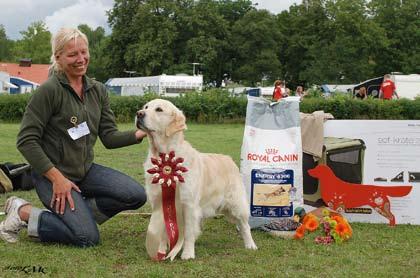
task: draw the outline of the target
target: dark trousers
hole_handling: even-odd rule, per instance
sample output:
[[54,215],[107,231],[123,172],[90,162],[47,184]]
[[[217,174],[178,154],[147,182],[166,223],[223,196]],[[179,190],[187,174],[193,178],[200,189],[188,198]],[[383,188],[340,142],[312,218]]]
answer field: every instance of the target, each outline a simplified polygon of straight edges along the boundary
[[39,216],[37,233],[41,242],[51,242],[76,245],[82,247],[86,247],[95,245],[99,243],[99,234],[97,223],[101,223],[120,212],[124,210],[136,209],[142,206],[146,201],[146,194],[144,188],[132,178],[116,170],[96,164],[93,164],[83,180],[76,183],[79,186],[81,193],[72,190],[71,193],[76,209],[72,212],[67,201],[66,208],[63,215],[55,213],[55,209],[50,207],[51,200],[53,197],[52,183],[45,177],[34,173],[33,178],[38,196],[48,211],[43,211]]

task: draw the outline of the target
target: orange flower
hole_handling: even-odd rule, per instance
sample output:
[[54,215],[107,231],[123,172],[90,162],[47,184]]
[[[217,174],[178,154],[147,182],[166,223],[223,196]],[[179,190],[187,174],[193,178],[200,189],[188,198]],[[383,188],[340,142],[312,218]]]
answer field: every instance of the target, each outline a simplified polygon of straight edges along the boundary
[[296,230],[294,237],[296,239],[302,239],[304,237],[305,231],[305,227],[306,226],[303,225],[299,226]]
[[346,225],[348,229],[348,234],[350,238],[352,235],[352,229],[350,225],[347,221],[348,220],[344,219],[345,225]]
[[318,219],[314,218],[311,218],[307,220],[305,224],[304,223],[305,228],[311,232],[315,231],[319,226],[319,222]]
[[318,220],[318,218],[313,214],[309,213],[305,215],[303,219],[302,224],[305,225],[308,221],[313,220]]
[[335,215],[331,217],[331,219],[336,221],[338,225],[339,224],[344,224],[345,220],[342,216],[336,215]]
[[344,223],[338,223],[335,228],[335,230],[342,239],[345,235],[349,234],[350,230],[349,231],[349,226]]

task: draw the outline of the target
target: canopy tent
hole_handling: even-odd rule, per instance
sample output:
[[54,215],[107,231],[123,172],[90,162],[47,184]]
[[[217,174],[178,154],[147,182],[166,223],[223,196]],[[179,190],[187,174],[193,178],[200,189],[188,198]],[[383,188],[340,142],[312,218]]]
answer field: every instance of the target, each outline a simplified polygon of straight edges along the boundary
[[201,91],[203,84],[203,76],[201,75],[190,76],[186,75],[161,75],[159,76],[141,77],[115,78],[109,79],[105,84],[107,87],[123,96],[130,95],[142,95],[147,92],[151,92],[166,96],[176,96],[183,92],[192,91]]

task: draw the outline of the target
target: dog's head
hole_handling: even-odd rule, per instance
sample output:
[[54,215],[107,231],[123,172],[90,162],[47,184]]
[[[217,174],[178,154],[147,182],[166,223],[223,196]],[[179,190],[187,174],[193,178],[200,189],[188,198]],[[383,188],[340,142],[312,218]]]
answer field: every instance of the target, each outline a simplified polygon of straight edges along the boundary
[[321,165],[317,165],[315,168],[311,169],[308,170],[308,174],[312,177],[317,178],[319,178],[327,174],[329,174],[332,172],[330,168],[327,166],[323,164],[319,164]]
[[136,126],[140,129],[148,133],[157,133],[169,137],[177,132],[182,131],[187,128],[186,124],[186,120],[181,110],[180,110],[174,105],[170,102],[165,100],[159,99],[155,99],[145,104],[141,110],[137,111],[136,116]]

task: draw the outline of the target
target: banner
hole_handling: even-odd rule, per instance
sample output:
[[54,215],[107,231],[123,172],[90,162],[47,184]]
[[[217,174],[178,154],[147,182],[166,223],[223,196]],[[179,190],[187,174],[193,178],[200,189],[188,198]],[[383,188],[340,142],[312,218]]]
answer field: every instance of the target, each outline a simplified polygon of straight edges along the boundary
[[[310,177],[304,183],[305,203],[315,206],[316,202],[322,200],[326,204],[334,205],[338,208],[344,210],[345,217],[354,222],[361,222],[399,224],[420,224],[420,121],[400,120],[329,120],[324,125],[324,151],[322,162],[326,166],[315,168],[317,163],[306,168],[315,169],[310,170],[303,168]],[[336,195],[322,193],[322,188],[312,188],[309,179],[315,179],[317,186],[321,187],[322,180],[329,180],[329,185],[334,184],[333,188],[324,186],[324,191],[329,191]],[[335,177],[328,177],[330,169]],[[321,189],[318,198],[316,194],[316,189]]]

